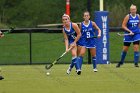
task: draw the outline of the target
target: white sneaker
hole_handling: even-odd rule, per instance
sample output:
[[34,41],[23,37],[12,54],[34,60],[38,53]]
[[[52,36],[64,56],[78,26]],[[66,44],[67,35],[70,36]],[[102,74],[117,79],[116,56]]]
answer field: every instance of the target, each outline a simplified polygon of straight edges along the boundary
[[69,74],[70,74],[70,73],[72,69],[70,67],[68,68],[66,73]]
[[98,71],[96,68],[92,70],[95,72],[99,72]]

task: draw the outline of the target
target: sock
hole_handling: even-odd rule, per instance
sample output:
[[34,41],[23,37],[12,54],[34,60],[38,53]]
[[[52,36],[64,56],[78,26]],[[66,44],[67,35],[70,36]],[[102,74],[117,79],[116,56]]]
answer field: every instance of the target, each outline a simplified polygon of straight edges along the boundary
[[96,61],[96,57],[92,57],[93,69],[94,67],[94,69],[98,67],[95,65],[97,65]]
[[79,58],[79,64],[80,70],[82,68],[83,58],[82,56],[77,57]]
[[124,60],[126,56],[127,52],[123,51],[122,51],[121,55],[121,59],[120,63],[123,64],[124,62]]
[[75,58],[72,58],[72,61],[70,65],[70,69],[72,69],[74,67],[75,63],[73,62],[75,62]]
[[134,55],[134,63],[137,64],[138,64],[139,58],[139,52],[136,52],[135,50]]
[[73,64],[74,63],[76,70],[80,70],[79,60],[78,57],[74,57],[72,60]]

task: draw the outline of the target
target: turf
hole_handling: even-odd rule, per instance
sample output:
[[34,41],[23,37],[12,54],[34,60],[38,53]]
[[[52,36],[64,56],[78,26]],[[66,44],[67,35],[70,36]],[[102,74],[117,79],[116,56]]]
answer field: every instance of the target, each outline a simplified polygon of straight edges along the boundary
[[125,64],[120,68],[115,68],[116,64],[102,65],[98,65],[98,72],[93,72],[92,67],[92,65],[83,65],[82,72],[82,73],[79,77],[76,73],[74,68],[72,72],[70,75],[65,74],[68,67],[68,65],[55,65],[51,70],[50,76],[46,76],[46,70],[44,69],[44,65],[6,65],[2,66],[2,70],[1,74],[5,77],[5,79],[0,81],[0,93],[139,93],[140,89],[139,90],[140,82],[140,78],[139,80],[140,74],[140,70],[139,68],[135,68],[132,63],[130,64]]
[[[62,33],[32,33],[32,62],[35,63],[48,63],[53,61],[57,58],[64,52],[65,48],[63,40],[63,36]],[[14,33],[10,34],[5,35],[5,37],[0,40],[0,52],[1,50],[0,59],[0,64],[29,64],[30,62],[30,57],[29,35],[28,33],[21,33],[15,34],[17,33]],[[122,44],[123,37],[121,37],[117,36],[116,32],[112,32],[111,31],[109,41],[110,39],[110,47],[109,45],[110,51],[110,61],[112,62],[119,61],[123,43]],[[133,51],[132,47],[131,47],[127,56],[126,57],[126,61],[133,61]],[[69,63],[71,58],[71,55],[69,54],[61,60],[64,63]],[[88,58],[86,53],[84,60],[84,62],[88,63],[87,62]]]
[[[64,41],[63,42],[63,37],[62,33],[32,33],[32,62],[35,63],[48,63],[54,61],[54,59],[58,58],[65,50]],[[0,58],[0,64],[25,64],[30,63],[30,51],[29,34],[27,33],[17,33],[19,34],[14,33],[13,34],[9,34],[0,40],[0,49],[1,53]],[[61,60],[64,63],[69,63],[71,58],[70,52],[68,55]],[[86,55],[84,60],[87,60]]]

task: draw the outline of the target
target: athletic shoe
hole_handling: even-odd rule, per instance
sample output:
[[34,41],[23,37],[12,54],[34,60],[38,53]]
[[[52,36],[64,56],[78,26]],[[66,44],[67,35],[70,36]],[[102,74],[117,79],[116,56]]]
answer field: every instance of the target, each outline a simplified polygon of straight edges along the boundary
[[139,67],[138,63],[135,63],[135,67]]
[[95,67],[93,70],[94,72],[98,72],[98,71]]
[[4,77],[0,76],[0,80],[4,79]]
[[78,75],[81,75],[81,70],[78,70],[76,71]]
[[66,73],[69,74],[70,74],[70,73],[72,69],[70,67],[68,68]]
[[116,66],[116,68],[119,68],[122,64],[120,61]]

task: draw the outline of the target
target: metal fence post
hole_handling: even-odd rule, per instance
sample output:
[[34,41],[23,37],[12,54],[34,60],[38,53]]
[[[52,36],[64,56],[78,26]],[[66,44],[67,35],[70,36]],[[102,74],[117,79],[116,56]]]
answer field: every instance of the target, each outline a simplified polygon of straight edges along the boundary
[[32,30],[30,30],[29,33],[29,46],[30,52],[29,50],[30,54],[30,66],[32,63]]

